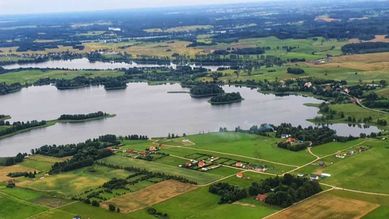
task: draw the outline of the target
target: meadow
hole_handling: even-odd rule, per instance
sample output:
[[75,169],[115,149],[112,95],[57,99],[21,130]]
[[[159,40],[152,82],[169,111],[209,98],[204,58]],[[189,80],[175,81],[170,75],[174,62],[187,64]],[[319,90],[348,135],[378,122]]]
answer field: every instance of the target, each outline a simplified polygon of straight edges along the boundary
[[199,149],[231,154],[232,156],[237,155],[246,156],[250,158],[261,159],[283,163],[289,165],[300,165],[312,161],[314,158],[305,151],[295,152],[287,151],[278,147],[276,144],[282,140],[274,137],[268,137],[248,134],[229,132],[222,133],[212,133],[201,135],[193,135],[185,138],[194,143],[194,145],[185,145],[182,138],[164,142],[162,143],[169,145],[172,141],[174,145],[180,145],[195,150]]

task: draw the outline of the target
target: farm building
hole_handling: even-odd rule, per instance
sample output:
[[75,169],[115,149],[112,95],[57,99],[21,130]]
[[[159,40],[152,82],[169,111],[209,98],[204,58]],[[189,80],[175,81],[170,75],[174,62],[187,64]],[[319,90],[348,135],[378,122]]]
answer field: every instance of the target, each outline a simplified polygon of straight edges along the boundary
[[256,196],[256,200],[261,202],[265,202],[267,197],[267,195],[265,194],[259,194]]
[[236,175],[237,178],[243,178],[244,177],[244,173],[242,172],[238,172]]

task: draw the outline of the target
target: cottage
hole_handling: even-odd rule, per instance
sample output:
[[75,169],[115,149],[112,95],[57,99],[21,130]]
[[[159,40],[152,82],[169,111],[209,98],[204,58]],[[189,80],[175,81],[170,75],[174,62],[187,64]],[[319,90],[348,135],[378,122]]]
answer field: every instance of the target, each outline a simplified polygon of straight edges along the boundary
[[244,164],[241,162],[236,162],[235,167],[242,168],[244,167]]
[[289,137],[286,142],[290,143],[294,143],[297,142],[297,139]]
[[202,160],[198,162],[198,167],[201,168],[205,166],[206,166],[206,164],[204,160]]
[[242,172],[238,172],[236,175],[237,178],[243,178],[244,177],[244,173]]
[[159,151],[158,150],[158,148],[154,146],[151,146],[147,149],[151,152]]
[[259,194],[256,196],[256,200],[261,202],[265,202],[267,197],[267,195],[265,194]]

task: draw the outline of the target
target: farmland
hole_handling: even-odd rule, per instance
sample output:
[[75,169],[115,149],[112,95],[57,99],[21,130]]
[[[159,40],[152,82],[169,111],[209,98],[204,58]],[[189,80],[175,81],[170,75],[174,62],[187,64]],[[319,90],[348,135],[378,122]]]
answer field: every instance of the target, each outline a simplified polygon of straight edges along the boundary
[[[14,2],[2,5],[0,20],[0,168],[0,218],[65,219],[73,218],[114,219],[221,219],[283,218],[300,219],[355,218],[374,219],[389,218],[389,34],[389,2],[376,0],[346,1],[305,1],[303,5],[292,1],[260,2],[214,5],[212,0],[203,5],[193,2],[164,3],[162,7],[152,2],[119,4],[114,1],[101,2],[83,7],[81,1],[74,1],[70,11],[60,5],[61,0],[48,2],[44,5],[38,0],[26,8],[31,15],[25,16],[21,7],[9,8]],[[64,10],[63,14],[50,13],[51,6],[55,11]],[[14,15],[6,10],[22,10]],[[91,121],[112,116],[111,120]],[[138,4],[143,8],[125,9]]]

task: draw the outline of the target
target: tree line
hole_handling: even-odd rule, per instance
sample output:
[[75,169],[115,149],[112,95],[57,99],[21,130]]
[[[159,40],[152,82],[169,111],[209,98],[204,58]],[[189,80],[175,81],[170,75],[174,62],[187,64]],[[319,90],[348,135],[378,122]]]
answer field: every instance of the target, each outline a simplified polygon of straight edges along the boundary
[[101,111],[98,111],[98,112],[86,114],[74,114],[76,115],[65,114],[61,115],[58,120],[75,120],[75,121],[91,119],[96,118],[98,118],[110,116],[108,113],[105,113]]
[[0,129],[0,137],[3,136],[15,133],[15,132],[22,131],[28,129],[29,129],[47,125],[47,121],[36,121],[36,120],[24,122],[13,122],[12,124],[8,121],[6,121],[0,120],[0,126],[4,126],[3,125],[7,126],[6,128],[2,129]]
[[107,148],[111,146],[119,145],[120,141],[118,140],[117,136],[113,135],[104,135],[94,139],[90,139],[82,143],[75,144],[61,145],[46,145],[36,149],[32,149],[32,154],[37,154],[56,157],[60,157],[73,156],[68,160],[62,162],[58,162],[54,164],[49,172],[51,174],[55,174],[93,165],[94,161],[100,159],[110,156],[114,153]]
[[241,96],[239,92],[231,92],[233,93],[228,93],[220,94],[211,98],[210,101],[210,103],[214,105],[225,104],[231,103],[238,102],[242,101],[243,98]]

